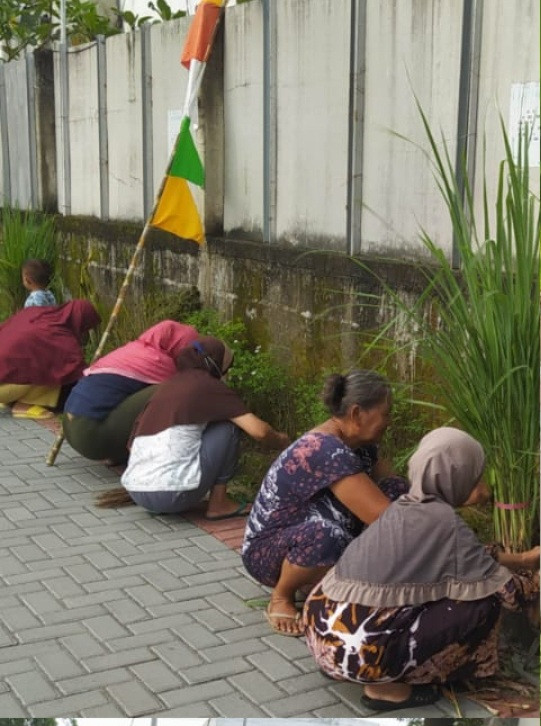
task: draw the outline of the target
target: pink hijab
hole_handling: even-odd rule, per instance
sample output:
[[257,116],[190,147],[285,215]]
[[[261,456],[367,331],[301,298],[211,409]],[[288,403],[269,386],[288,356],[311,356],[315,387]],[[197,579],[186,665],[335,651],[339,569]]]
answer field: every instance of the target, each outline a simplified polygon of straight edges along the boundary
[[180,351],[198,337],[197,331],[194,327],[169,320],[165,320],[155,325],[142,333],[138,339],[123,346],[100,358],[84,371],[84,375],[89,375],[103,373],[111,373],[126,376],[150,384],[162,383],[177,372],[175,361]]

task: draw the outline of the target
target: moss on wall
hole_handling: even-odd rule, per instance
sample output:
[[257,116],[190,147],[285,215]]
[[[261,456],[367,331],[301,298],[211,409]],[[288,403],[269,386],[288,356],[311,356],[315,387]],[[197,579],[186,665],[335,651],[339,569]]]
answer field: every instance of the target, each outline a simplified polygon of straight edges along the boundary
[[[389,285],[407,299],[413,299],[424,289],[425,279],[420,269],[410,263],[380,259],[360,258],[356,260],[339,254],[277,247],[236,240],[212,239],[202,248],[153,229],[149,235],[129,292],[121,321],[130,337],[152,314],[153,301],[198,287],[202,304],[217,309],[223,319],[240,318],[246,325],[252,342],[271,350],[279,360],[308,378],[323,369],[342,368],[357,362],[364,345],[363,331],[374,330],[393,315],[392,306],[385,295],[384,284]],[[140,226],[126,222],[105,222],[91,218],[57,218],[58,241],[65,283],[73,296],[87,296],[96,303],[105,319],[112,308],[141,233]],[[405,360],[401,374],[407,374],[409,362]],[[398,333],[407,336],[407,329]]]

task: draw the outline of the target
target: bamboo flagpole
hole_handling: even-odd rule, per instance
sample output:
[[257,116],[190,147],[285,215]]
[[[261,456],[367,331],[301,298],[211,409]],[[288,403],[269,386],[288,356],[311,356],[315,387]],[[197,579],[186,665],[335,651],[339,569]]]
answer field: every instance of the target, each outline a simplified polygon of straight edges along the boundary
[[[201,0],[191,23],[181,57],[181,64],[189,70],[188,83],[180,129],[151,212],[141,233],[107,325],[91,361],[100,357],[121,308],[139,262],[150,228],[155,227],[172,233],[181,238],[203,244],[205,240],[202,221],[190,185],[204,186],[205,177],[203,165],[199,157],[190,129],[192,121],[197,124],[197,99],[207,60],[210,54],[225,0]],[[61,428],[46,458],[47,466],[53,466],[64,440],[64,434]]]

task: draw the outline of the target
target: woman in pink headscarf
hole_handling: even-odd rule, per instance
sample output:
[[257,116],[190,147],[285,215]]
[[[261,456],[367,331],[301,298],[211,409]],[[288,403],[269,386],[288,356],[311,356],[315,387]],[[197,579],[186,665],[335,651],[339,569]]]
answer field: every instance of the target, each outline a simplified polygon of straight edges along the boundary
[[102,357],[83,372],[83,377],[72,390],[65,404],[64,431],[66,439],[77,452],[89,459],[124,463],[128,457],[127,443],[136,418],[154,393],[156,385],[168,379],[177,372],[175,362],[180,351],[199,336],[194,327],[166,319],[146,330],[139,338]]

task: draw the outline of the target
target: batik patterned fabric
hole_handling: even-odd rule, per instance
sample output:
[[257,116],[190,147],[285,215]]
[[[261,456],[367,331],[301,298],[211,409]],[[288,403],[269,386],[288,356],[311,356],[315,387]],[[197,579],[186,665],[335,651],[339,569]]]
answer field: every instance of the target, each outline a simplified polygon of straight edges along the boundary
[[525,603],[535,600],[538,589],[532,573],[516,574],[494,595],[475,601],[459,601],[444,599],[418,606],[377,609],[362,605],[335,601],[327,597],[319,585],[314,589],[305,603],[304,612],[307,645],[320,668],[334,679],[364,683],[398,681],[415,684],[440,683],[473,677],[482,678],[493,675],[498,669],[497,636],[501,607],[517,609]]
[[[345,477],[360,473],[371,474],[377,458],[377,447],[368,447],[354,451],[335,436],[311,432],[298,439],[275,460],[264,479],[248,519],[242,553],[244,565],[250,574],[263,584],[273,587],[278,579],[284,557],[293,564],[308,567],[333,565],[352,539],[362,531],[363,523],[348,510],[330,491],[329,486]],[[391,498],[396,498],[407,491],[407,483],[399,478],[393,478],[379,487]]]

